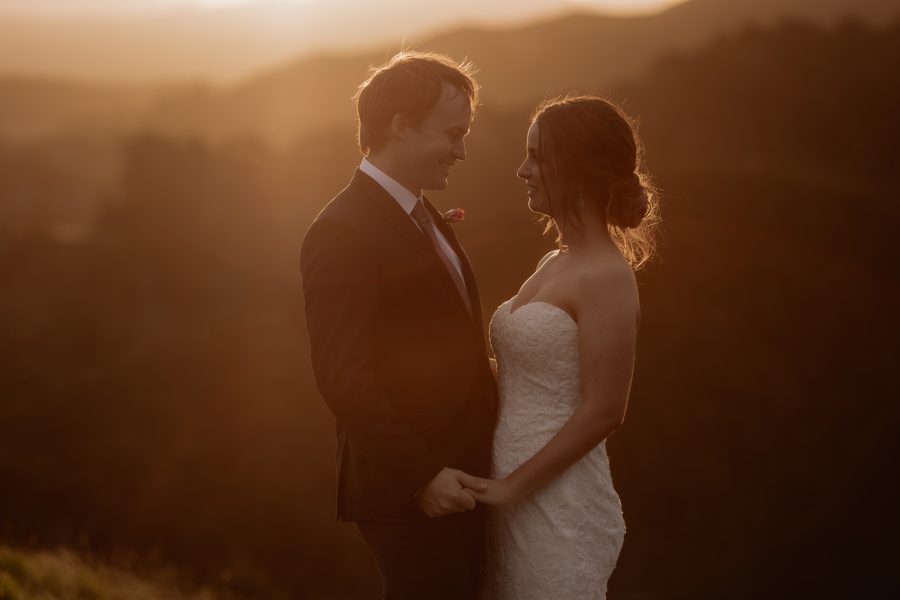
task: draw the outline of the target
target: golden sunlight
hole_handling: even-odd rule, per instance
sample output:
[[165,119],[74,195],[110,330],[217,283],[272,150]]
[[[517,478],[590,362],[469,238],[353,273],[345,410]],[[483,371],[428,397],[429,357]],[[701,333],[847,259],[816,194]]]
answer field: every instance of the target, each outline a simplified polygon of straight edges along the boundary
[[622,17],[660,12],[685,0],[507,0],[490,3],[468,0],[451,3],[417,0],[134,0],[125,3],[117,0],[0,0],[0,73],[8,75],[142,84],[153,82],[194,80],[230,84],[252,77],[265,70],[315,52],[351,52],[375,46],[398,47],[406,41],[420,41],[438,31],[447,31],[467,23],[501,26],[553,17],[565,10],[593,11]]
[[[206,7],[216,8],[223,7],[229,7],[250,4],[257,4],[268,0],[194,0],[195,3]],[[314,2],[317,0],[280,0],[281,3],[296,4],[309,4]]]

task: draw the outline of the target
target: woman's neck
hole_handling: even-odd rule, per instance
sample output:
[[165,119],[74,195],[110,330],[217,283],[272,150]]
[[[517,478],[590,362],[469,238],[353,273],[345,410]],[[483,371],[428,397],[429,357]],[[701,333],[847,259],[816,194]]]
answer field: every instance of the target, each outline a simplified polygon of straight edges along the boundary
[[603,247],[615,246],[609,234],[604,214],[597,211],[586,209],[582,211],[582,219],[580,223],[571,219],[559,220],[553,219],[560,234],[560,247],[571,253],[579,254]]

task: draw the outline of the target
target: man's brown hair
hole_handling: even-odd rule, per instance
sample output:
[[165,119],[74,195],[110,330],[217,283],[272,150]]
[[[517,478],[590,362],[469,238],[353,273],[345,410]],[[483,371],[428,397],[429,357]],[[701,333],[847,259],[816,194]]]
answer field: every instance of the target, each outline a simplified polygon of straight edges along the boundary
[[408,117],[414,125],[419,123],[443,95],[443,83],[447,83],[466,95],[473,110],[478,101],[478,85],[474,79],[474,66],[466,61],[458,63],[446,56],[432,52],[402,51],[381,66],[372,68],[367,79],[361,84],[355,97],[358,116],[358,142],[363,153],[368,155],[381,149],[388,140],[387,130],[394,116],[399,114]]

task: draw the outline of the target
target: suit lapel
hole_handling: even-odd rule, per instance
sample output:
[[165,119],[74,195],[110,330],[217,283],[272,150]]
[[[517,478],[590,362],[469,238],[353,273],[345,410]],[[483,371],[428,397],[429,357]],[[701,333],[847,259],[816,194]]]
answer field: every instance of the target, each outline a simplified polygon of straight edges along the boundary
[[[357,170],[351,185],[360,187],[366,204],[376,213],[379,219],[387,224],[407,243],[416,259],[426,262],[432,280],[441,290],[455,298],[455,303],[468,320],[472,321],[463,300],[446,267],[433,248],[431,242],[388,192],[369,176]],[[435,224],[450,242],[463,265],[464,279],[471,299],[474,286],[468,267],[468,262],[451,232],[447,230],[442,218],[426,200],[426,206],[432,214]],[[478,306],[472,303],[473,312]]]
[[356,184],[363,188],[363,197],[367,208],[373,210],[379,219],[388,225],[415,251],[416,255],[427,258],[429,254],[433,254],[430,243],[410,217],[404,211],[390,194],[376,182],[367,175],[358,170],[351,185]]
[[482,308],[476,280],[467,255],[458,241],[452,228],[426,199],[426,205],[432,213],[438,228],[448,241],[460,260],[472,312],[470,316],[470,320],[483,353],[488,356],[488,346],[485,334],[485,328]]
[[462,268],[463,278],[467,290],[469,302],[472,309],[472,317],[479,331],[483,329],[480,300],[474,275],[468,257],[459,243],[452,228],[444,220],[442,214],[438,212],[426,197],[424,203],[431,214],[437,228],[444,236],[459,259]]

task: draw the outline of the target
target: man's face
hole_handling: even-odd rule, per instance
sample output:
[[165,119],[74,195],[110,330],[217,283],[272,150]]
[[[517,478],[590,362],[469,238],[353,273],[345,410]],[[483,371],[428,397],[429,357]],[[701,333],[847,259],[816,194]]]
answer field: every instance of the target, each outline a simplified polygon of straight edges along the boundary
[[447,186],[450,169],[458,161],[465,159],[466,154],[464,138],[469,132],[472,113],[468,98],[465,93],[445,83],[441,98],[417,126],[408,126],[400,145],[402,160],[402,169],[406,184],[417,189],[428,190],[444,190]]

